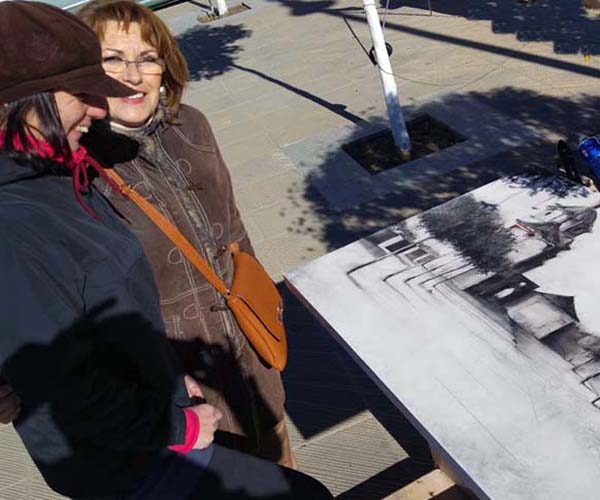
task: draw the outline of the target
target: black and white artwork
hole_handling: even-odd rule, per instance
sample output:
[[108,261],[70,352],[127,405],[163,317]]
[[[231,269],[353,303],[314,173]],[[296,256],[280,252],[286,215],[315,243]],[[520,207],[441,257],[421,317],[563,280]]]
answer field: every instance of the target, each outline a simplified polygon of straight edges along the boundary
[[596,266],[600,261],[600,230],[594,235],[600,201],[598,195],[558,179],[520,178],[519,182],[503,180],[461,197],[400,224],[387,228],[362,241],[374,258],[347,271],[348,278],[358,287],[369,286],[374,280],[397,295],[398,307],[426,309],[447,315],[448,319],[467,328],[480,328],[517,344],[520,336],[531,335],[558,353],[571,364],[584,383],[593,393],[594,404],[600,393],[600,274]]
[[406,415],[412,419],[455,470],[456,475],[481,498],[528,499],[600,498],[600,303],[600,245],[600,194],[556,177],[524,176],[502,179],[369,236],[286,274],[288,284],[334,333]]

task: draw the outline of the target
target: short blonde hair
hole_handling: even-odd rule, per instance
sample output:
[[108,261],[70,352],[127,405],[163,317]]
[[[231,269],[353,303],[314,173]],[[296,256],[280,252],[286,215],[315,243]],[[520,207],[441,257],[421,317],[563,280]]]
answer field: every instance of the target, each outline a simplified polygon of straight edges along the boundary
[[187,63],[173,36],[163,21],[150,9],[131,0],[94,0],[87,4],[78,12],[78,16],[94,30],[101,42],[103,41],[107,21],[117,21],[127,32],[131,23],[139,24],[143,41],[157,50],[159,57],[165,61],[165,71],[163,77],[163,83],[166,88],[167,119],[170,123],[177,114],[181,101],[182,95],[189,77]]

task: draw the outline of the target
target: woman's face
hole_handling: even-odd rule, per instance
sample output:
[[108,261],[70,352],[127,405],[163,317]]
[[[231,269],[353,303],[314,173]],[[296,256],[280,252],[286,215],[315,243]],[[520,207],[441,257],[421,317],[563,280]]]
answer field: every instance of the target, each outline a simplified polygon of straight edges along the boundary
[[108,98],[110,120],[125,126],[136,127],[144,125],[155,112],[159,102],[159,91],[163,73],[150,70],[152,74],[148,74],[147,68],[141,71],[135,63],[130,63],[120,70],[115,71],[115,62],[118,67],[119,59],[129,61],[151,61],[159,57],[157,50],[142,40],[140,27],[139,23],[131,23],[127,32],[117,21],[107,21],[104,37],[101,43],[105,71],[111,76],[139,92],[131,97],[123,98]]
[[86,133],[93,120],[98,119],[102,119],[106,116],[105,101],[101,98],[85,95],[74,95],[64,91],[57,91],[54,95],[60,119],[68,141],[71,150],[74,151],[79,148],[79,141],[83,133]]

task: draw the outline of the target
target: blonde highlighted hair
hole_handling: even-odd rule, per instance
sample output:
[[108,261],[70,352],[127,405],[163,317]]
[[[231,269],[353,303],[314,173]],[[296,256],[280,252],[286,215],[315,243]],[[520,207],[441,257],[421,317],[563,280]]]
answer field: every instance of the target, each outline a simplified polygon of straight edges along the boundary
[[78,13],[78,16],[94,30],[102,43],[108,21],[116,21],[127,32],[132,22],[139,24],[143,41],[158,51],[159,57],[165,61],[165,71],[163,75],[163,84],[166,88],[167,121],[171,122],[176,116],[189,75],[186,61],[173,36],[163,21],[150,9],[131,0],[95,0],[85,5]]

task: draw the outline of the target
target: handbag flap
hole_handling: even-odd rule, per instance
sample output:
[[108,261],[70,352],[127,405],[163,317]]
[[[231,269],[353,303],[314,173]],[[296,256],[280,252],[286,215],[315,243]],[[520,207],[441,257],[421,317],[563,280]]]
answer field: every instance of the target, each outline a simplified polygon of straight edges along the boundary
[[232,294],[238,296],[256,315],[275,339],[281,341],[286,338],[283,320],[283,301],[276,287],[264,269],[254,257],[241,251],[233,251],[235,272],[231,289]]

